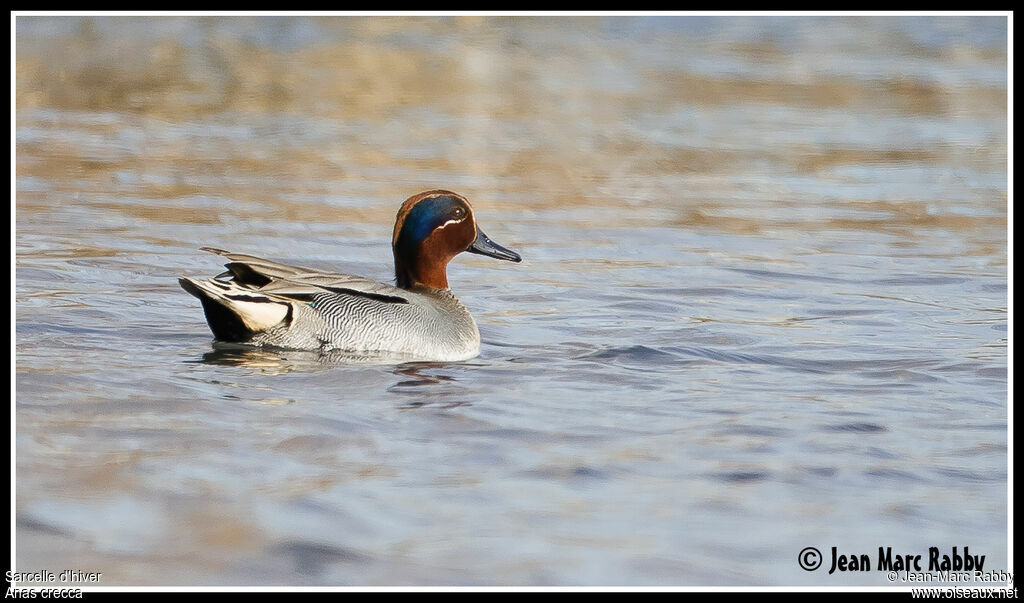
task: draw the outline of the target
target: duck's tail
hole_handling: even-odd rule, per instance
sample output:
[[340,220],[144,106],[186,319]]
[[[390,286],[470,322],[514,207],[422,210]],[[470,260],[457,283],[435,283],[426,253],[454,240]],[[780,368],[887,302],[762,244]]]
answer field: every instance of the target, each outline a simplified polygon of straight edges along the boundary
[[254,334],[271,328],[291,319],[293,312],[292,304],[285,300],[265,295],[253,290],[240,287],[232,282],[224,282],[213,279],[199,280],[183,277],[178,280],[183,289],[201,301],[208,323],[216,339],[223,341],[243,342],[250,339]]

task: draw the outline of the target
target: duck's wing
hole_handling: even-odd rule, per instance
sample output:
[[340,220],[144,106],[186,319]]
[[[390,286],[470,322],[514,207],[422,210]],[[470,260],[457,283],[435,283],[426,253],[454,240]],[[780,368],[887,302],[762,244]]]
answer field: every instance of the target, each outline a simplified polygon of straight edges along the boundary
[[210,247],[202,247],[203,250],[223,256],[231,260],[225,265],[228,270],[214,278],[221,279],[231,278],[234,284],[266,294],[307,302],[312,296],[325,293],[359,296],[387,303],[408,303],[408,291],[364,277],[284,264],[250,255],[233,253]]

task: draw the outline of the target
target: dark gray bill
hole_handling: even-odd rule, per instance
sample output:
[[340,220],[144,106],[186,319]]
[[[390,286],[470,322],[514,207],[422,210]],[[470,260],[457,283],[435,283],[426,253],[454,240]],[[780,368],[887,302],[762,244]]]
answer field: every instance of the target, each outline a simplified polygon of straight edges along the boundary
[[483,231],[478,228],[476,239],[467,251],[509,261],[520,262],[522,259],[520,255],[492,241]]

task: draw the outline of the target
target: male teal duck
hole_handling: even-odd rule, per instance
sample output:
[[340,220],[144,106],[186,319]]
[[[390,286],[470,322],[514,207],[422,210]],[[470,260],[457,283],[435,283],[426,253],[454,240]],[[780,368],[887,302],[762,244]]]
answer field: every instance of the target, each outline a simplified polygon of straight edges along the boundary
[[470,313],[449,289],[446,274],[447,262],[464,251],[520,263],[520,255],[491,241],[477,226],[471,206],[465,197],[446,190],[432,190],[409,197],[398,211],[393,236],[393,251],[397,287],[356,276],[286,265],[260,258],[206,247],[202,249],[228,258],[227,271],[209,280],[178,279],[184,290],[201,300],[208,324],[217,340],[242,344],[307,350],[393,356],[411,360],[454,361],[469,359],[479,354],[480,339],[478,328]]

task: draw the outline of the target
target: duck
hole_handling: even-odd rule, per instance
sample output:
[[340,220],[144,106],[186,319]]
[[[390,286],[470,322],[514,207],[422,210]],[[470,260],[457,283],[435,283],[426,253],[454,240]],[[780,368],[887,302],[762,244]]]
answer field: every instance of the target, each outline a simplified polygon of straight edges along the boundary
[[408,198],[397,212],[392,241],[395,275],[395,286],[368,278],[284,264],[254,256],[207,247],[201,249],[227,258],[226,271],[209,279],[178,278],[182,289],[199,299],[216,342],[261,347],[371,355],[414,361],[463,361],[479,355],[480,334],[472,315],[452,292],[447,279],[447,265],[458,253],[469,252],[516,263],[523,261],[519,254],[492,241],[477,225],[473,209],[464,195],[440,189],[422,192]]

